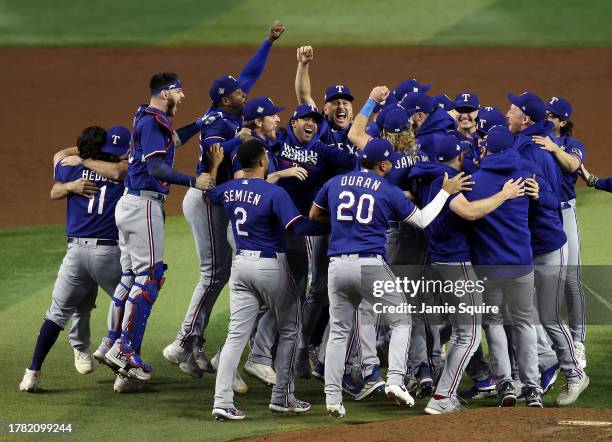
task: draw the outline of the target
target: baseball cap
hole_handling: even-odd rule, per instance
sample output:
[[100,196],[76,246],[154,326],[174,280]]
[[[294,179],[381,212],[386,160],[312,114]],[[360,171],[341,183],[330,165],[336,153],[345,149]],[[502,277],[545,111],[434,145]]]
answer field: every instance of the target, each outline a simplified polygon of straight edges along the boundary
[[510,102],[521,109],[521,110],[535,122],[543,121],[546,118],[545,105],[543,101],[535,94],[529,92],[525,92],[520,95],[516,96],[509,92],[507,96]]
[[449,111],[455,108],[455,106],[454,101],[449,98],[446,94],[440,94],[433,97],[433,101],[434,107],[438,107],[444,109],[445,111]]
[[326,90],[324,98],[324,102],[329,102],[335,99],[345,99],[351,102],[355,99],[351,94],[350,89],[344,85],[340,84],[336,85],[329,86]]
[[455,158],[463,151],[469,149],[469,146],[460,143],[458,139],[453,135],[446,135],[436,144],[436,160],[440,162],[446,162],[451,160]]
[[364,159],[375,162],[381,162],[389,160],[389,157],[393,151],[393,147],[390,142],[384,139],[378,138],[371,138],[366,144],[364,148],[360,153],[359,158]]
[[482,136],[486,135],[491,127],[496,126],[507,126],[507,121],[505,116],[499,109],[494,107],[487,106],[480,108],[478,118],[478,125],[477,132]]
[[240,88],[241,88],[241,85],[235,78],[230,75],[225,75],[214,80],[209,90],[209,95],[213,103],[217,103],[221,98],[230,94]]
[[548,101],[545,106],[546,110],[556,115],[565,119],[570,119],[572,112],[572,107],[569,101],[561,97],[557,97],[553,96]]
[[429,114],[433,112],[434,108],[433,99],[424,93],[420,92],[409,92],[404,98],[401,102],[401,106],[405,108],[409,115],[415,112],[423,112]]
[[105,142],[101,147],[101,151],[113,155],[120,157],[125,154],[129,147],[131,139],[131,133],[126,127],[120,126],[112,126],[107,132]]
[[414,79],[405,80],[398,84],[394,90],[394,94],[398,101],[401,101],[408,93],[415,92],[428,92],[431,88],[430,84],[425,84],[421,85],[417,80],[413,78]]
[[489,131],[487,137],[485,141],[485,146],[487,150],[493,153],[497,153],[502,152],[509,149],[513,147],[514,141],[514,136],[509,130],[506,126],[493,126]]
[[465,92],[463,93],[459,93],[456,97],[454,102],[454,106],[456,110],[465,110],[471,112],[479,108],[479,101],[477,95],[473,93],[469,92]]
[[243,115],[245,121],[251,121],[257,118],[274,115],[283,110],[285,108],[275,106],[271,99],[267,97],[257,97],[252,99],[248,100],[244,106]]
[[309,116],[314,118],[318,124],[323,121],[323,117],[317,108],[311,105],[305,104],[300,104],[295,110],[291,119],[291,120],[295,120]]
[[393,133],[400,133],[406,131],[408,127],[408,116],[405,110],[401,106],[397,106],[385,114],[383,122],[383,128],[386,132]]

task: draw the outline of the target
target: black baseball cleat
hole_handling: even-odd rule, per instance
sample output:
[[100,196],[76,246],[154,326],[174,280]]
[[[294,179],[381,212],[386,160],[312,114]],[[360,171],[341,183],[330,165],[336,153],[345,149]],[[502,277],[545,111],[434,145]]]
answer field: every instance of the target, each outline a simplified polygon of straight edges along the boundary
[[499,407],[514,407],[516,403],[517,399],[515,391],[513,386],[510,381],[503,381],[497,386],[498,403]]

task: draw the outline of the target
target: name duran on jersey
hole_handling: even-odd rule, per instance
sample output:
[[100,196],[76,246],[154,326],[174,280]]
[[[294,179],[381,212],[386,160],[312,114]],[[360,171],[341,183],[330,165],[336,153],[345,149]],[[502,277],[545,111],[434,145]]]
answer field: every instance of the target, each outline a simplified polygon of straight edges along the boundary
[[367,188],[374,191],[378,190],[381,184],[380,179],[374,179],[370,177],[350,175],[345,175],[341,177],[341,186],[354,186]]

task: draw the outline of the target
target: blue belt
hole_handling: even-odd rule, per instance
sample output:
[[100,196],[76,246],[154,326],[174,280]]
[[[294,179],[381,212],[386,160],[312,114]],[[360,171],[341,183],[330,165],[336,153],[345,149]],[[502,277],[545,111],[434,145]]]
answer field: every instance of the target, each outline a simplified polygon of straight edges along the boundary
[[245,256],[252,256],[259,253],[259,257],[264,258],[272,258],[276,259],[277,258],[277,254],[276,252],[264,251],[244,250],[240,250],[240,249],[236,251],[237,256],[238,255]]
[[134,189],[129,188],[127,191],[128,194],[142,197],[159,201],[163,203],[166,199],[166,195],[163,194],[158,192]]

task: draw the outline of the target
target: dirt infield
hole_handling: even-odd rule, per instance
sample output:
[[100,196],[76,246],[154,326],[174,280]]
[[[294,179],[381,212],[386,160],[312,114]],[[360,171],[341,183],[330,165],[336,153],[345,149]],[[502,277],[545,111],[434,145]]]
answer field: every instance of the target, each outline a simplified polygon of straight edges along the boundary
[[[151,73],[162,70],[175,71],[181,75],[187,97],[180,107],[176,125],[185,124],[202,113],[209,104],[207,93],[212,79],[224,73],[237,74],[254,49],[182,48],[178,49],[0,49],[0,63],[3,67],[3,109],[0,125],[3,134],[0,197],[3,206],[0,227],[56,223],[64,222],[65,204],[51,202],[48,197],[52,179],[51,153],[62,147],[73,145],[80,130],[88,125],[97,124],[107,127],[116,124],[131,126],[132,115],[138,104],[147,101],[147,83]],[[467,90],[477,92],[483,105],[498,105],[505,111],[508,106],[505,96],[508,91],[519,93],[527,89],[544,96],[561,95],[571,100],[575,109],[576,136],[588,146],[587,163],[594,173],[612,175],[612,155],[607,145],[607,111],[612,103],[612,49],[511,49],[411,48],[347,48],[315,49],[315,62],[311,71],[314,95],[320,105],[325,86],[338,82],[347,83],[357,98],[356,107],[360,106],[373,84],[386,84],[392,87],[402,79],[414,77],[433,85],[432,93],[445,92],[450,95]],[[251,92],[251,96],[269,95],[279,104],[292,108],[295,104],[293,86],[296,63],[294,50],[286,48],[273,49],[268,66],[260,81]],[[178,153],[175,165],[180,171],[193,173],[198,154],[195,140]],[[166,207],[169,214],[179,213],[184,189],[175,188]],[[280,117],[286,123],[289,113],[287,109]]]
[[610,440],[612,436],[612,410],[604,409],[528,409],[524,408],[508,409],[481,409],[444,416],[421,416],[400,420],[353,425],[338,425],[334,427],[274,434],[242,440],[271,442],[326,441],[338,442],[373,441],[404,441],[408,440],[421,441],[506,441],[519,440],[542,441],[546,440],[567,441],[588,441]]

